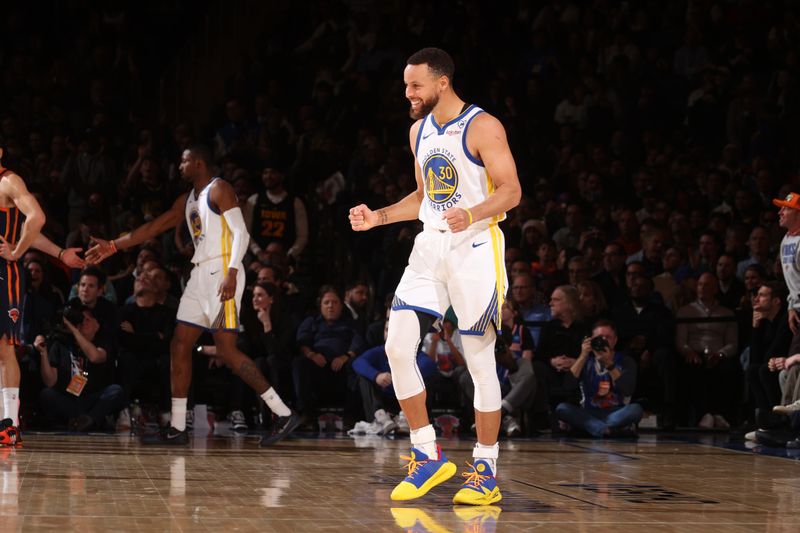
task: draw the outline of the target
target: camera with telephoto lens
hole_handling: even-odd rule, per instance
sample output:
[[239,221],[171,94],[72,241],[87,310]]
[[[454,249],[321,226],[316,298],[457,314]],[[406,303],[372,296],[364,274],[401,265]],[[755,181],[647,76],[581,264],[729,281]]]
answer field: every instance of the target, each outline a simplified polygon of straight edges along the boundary
[[591,349],[595,352],[602,352],[611,347],[608,342],[604,337],[600,336],[596,336],[591,339]]

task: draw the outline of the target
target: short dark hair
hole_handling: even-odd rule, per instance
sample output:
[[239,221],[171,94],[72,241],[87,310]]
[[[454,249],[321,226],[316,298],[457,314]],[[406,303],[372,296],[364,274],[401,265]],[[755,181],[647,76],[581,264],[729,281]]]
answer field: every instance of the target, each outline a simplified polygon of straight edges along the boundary
[[90,276],[96,278],[100,287],[104,286],[106,282],[106,275],[101,269],[93,265],[91,265],[86,267],[81,271],[79,279],[85,276]]
[[199,144],[194,144],[187,149],[194,157],[203,161],[207,167],[211,167],[213,163],[213,157],[211,151],[205,145]]
[[416,52],[409,57],[407,61],[407,65],[418,65],[427,64],[430,70],[437,76],[446,76],[452,85],[455,69],[454,61],[451,56],[445,51],[441,49],[433,47],[426,47]]
[[771,298],[779,298],[782,302],[786,300],[788,295],[788,290],[785,284],[781,282],[777,281],[768,281],[761,284],[760,287],[765,287],[769,289],[771,293]]
[[593,324],[592,330],[602,327],[607,327],[613,330],[616,335],[617,331],[616,325],[610,320],[604,319],[600,319]]

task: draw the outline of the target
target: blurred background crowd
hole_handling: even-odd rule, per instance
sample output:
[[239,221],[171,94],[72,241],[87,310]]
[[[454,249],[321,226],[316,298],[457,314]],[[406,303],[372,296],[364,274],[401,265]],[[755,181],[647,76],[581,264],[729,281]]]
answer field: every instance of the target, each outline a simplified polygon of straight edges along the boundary
[[[455,92],[502,120],[516,161],[524,198],[503,223],[509,284],[497,359],[504,390],[504,432],[511,435],[579,425],[567,405],[601,409],[634,403],[641,408],[626,425],[644,416],[658,427],[755,428],[757,411],[782,403],[779,376],[789,349],[779,244],[784,233],[771,200],[800,189],[800,23],[797,6],[789,0],[589,1],[411,2],[362,0],[222,4],[211,0],[126,3],[74,0],[5,5],[2,26],[7,39],[0,53],[0,134],[4,165],[22,175],[48,214],[44,233],[63,246],[88,247],[91,236],[115,238],[162,213],[186,187],[177,168],[182,150],[195,142],[213,147],[217,175],[232,183],[252,230],[240,342],[285,399],[307,414],[340,409],[346,425],[375,419],[375,411],[397,412],[381,351],[387,307],[421,225],[410,221],[355,235],[349,228],[347,209],[361,201],[374,208],[395,202],[415,189],[402,72],[407,56],[425,46],[439,46],[455,57]],[[73,343],[69,332],[53,329],[63,305],[87,311],[98,327],[81,324],[111,357],[89,373],[103,405],[81,429],[128,421],[134,403],[163,414],[169,410],[168,346],[177,303],[190,268],[191,240],[185,227],[78,273],[33,250],[23,259],[28,279],[24,323],[22,406],[24,425],[43,428],[65,425],[47,366],[57,364],[52,345]],[[456,316],[449,315],[441,330],[429,334],[420,347],[432,412],[454,414],[468,432],[471,387],[460,353]],[[193,397],[242,429],[263,419],[255,397],[217,360],[209,339],[197,348]],[[613,384],[616,401],[570,370],[586,339],[602,332],[630,379]],[[304,346],[324,355],[324,365],[299,356]],[[333,364],[350,350],[363,355],[351,364]]]

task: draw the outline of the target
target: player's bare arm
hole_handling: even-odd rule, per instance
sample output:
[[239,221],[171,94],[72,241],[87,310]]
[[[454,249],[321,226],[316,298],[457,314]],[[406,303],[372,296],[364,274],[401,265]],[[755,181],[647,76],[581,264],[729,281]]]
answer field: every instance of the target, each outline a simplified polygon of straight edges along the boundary
[[106,240],[95,237],[91,238],[94,245],[86,252],[86,261],[91,264],[98,264],[115,253],[119,250],[130,248],[148,240],[170,229],[177,227],[184,219],[184,208],[186,201],[186,194],[179,197],[173,204],[170,209],[155,219],[135,229],[125,236],[111,240]]
[[15,261],[21,258],[39,234],[45,222],[45,215],[38,202],[28,190],[23,180],[16,173],[8,172],[0,181],[0,197],[9,198],[25,216],[20,237],[16,244],[10,244],[0,235],[0,241],[3,245],[0,253],[5,260]]
[[245,253],[249,238],[241,211],[233,187],[227,182],[223,180],[216,180],[212,185],[209,192],[210,203],[215,206],[231,230],[233,238],[231,245],[231,257],[225,260],[229,261],[227,273],[223,279],[218,290],[221,302],[234,298],[236,292],[238,268]]
[[62,248],[54,243],[43,234],[39,233],[30,246],[58,259],[71,268],[83,268],[85,264],[84,260],[77,255],[83,250],[77,247],[69,248]]
[[[349,216],[351,227],[354,231],[365,231],[380,225],[409,220],[418,219],[420,206],[424,196],[424,189],[420,167],[415,157],[414,165],[417,189],[396,203],[374,211],[368,208],[364,203],[350,209]],[[423,120],[419,120],[412,125],[409,135],[412,154],[415,147],[417,134]]]
[[475,117],[468,131],[467,144],[471,153],[476,154],[482,161],[494,185],[494,191],[486,200],[474,206],[468,206],[467,209],[457,207],[449,209],[443,214],[453,232],[462,231],[477,221],[507,212],[518,205],[521,195],[521,189],[514,160],[510,150],[504,128],[498,119],[486,113],[481,113]]

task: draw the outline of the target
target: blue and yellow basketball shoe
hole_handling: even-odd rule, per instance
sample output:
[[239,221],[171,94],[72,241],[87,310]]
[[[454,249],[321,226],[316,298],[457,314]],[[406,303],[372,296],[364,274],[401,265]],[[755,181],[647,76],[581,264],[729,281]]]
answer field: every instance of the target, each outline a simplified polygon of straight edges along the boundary
[[409,500],[421,497],[437,485],[452,477],[457,469],[456,465],[448,460],[439,446],[437,444],[437,459],[432,459],[416,448],[412,448],[410,457],[401,455],[401,459],[409,461],[405,466],[409,470],[406,478],[395,487],[391,494],[391,500]]
[[501,500],[502,497],[494,475],[489,464],[485,460],[477,459],[474,465],[467,464],[473,471],[461,473],[466,479],[461,488],[456,494],[453,499],[454,504],[475,505],[489,505]]

